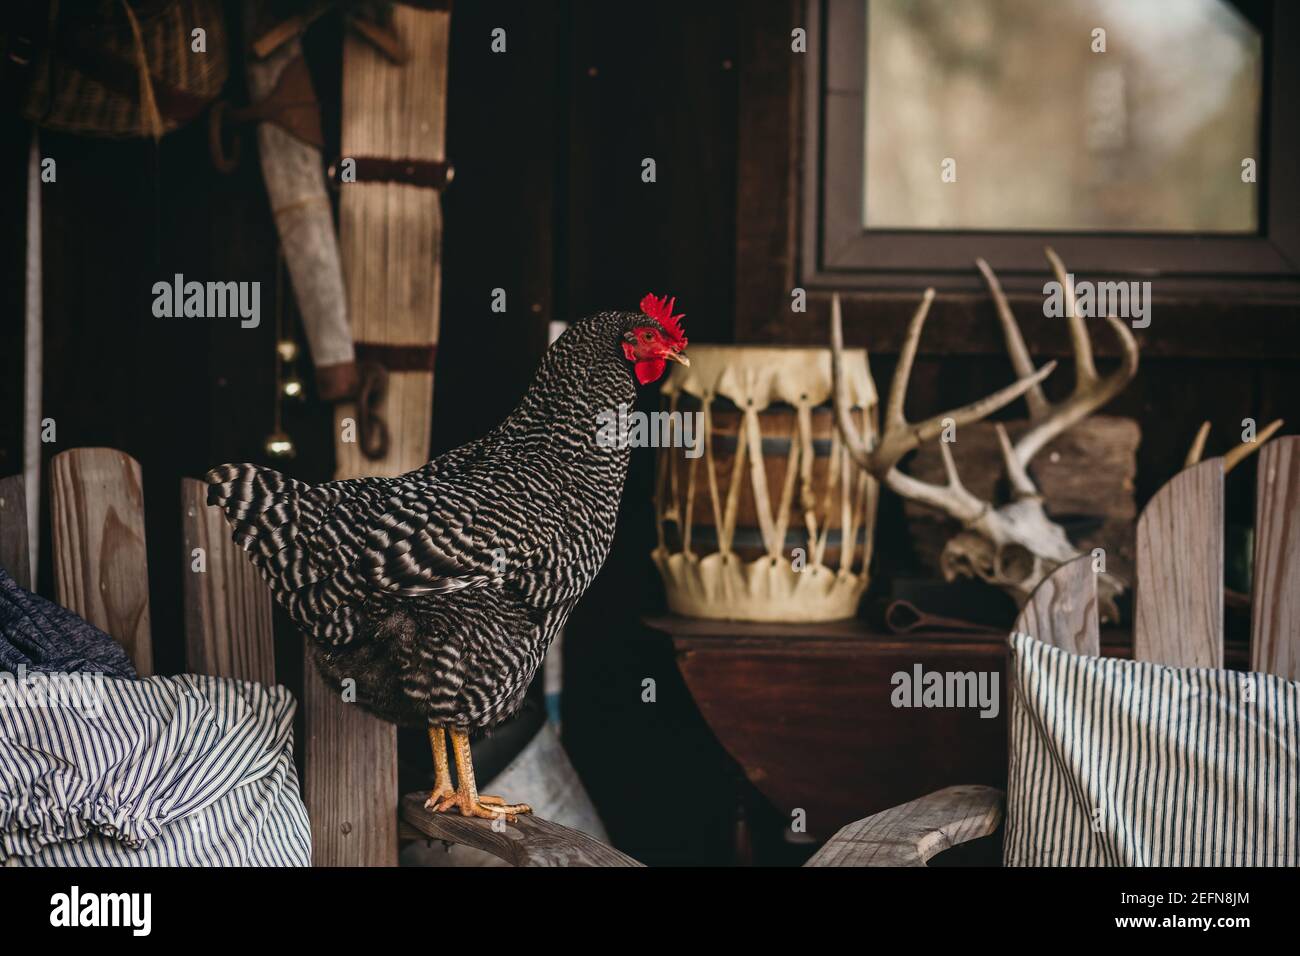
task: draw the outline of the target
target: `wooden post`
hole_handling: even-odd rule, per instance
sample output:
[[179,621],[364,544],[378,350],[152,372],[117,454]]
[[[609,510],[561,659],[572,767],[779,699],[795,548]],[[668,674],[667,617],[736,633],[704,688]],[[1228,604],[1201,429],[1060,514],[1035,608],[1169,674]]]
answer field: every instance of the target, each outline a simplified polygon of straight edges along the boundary
[[[433,391],[432,357],[438,340],[442,219],[439,189],[403,182],[364,180],[362,159],[443,162],[447,59],[450,13],[446,10],[423,11],[400,5],[393,7],[394,26],[411,58],[397,66],[357,35],[345,39],[341,141],[342,158],[358,160],[358,181],[340,185],[340,240],[348,301],[358,362],[371,358],[389,367],[388,392],[380,413],[389,428],[390,445],[386,456],[374,461],[363,456],[359,442],[337,444],[338,477],[402,474],[427,462]],[[358,417],[354,403],[339,403],[336,420]]]
[[[185,619],[187,643],[187,666],[191,672],[260,682],[272,686],[276,680],[270,591],[251,561],[233,542],[229,525],[219,508],[206,505],[207,484],[187,477],[181,483]],[[196,571],[195,562],[201,560],[201,569]]]
[[125,648],[141,678],[153,675],[148,583],[141,471],[139,464],[124,452],[109,448],[78,448],[55,455],[51,464],[51,508],[54,569],[58,602],[116,639]]
[[[424,464],[428,458],[433,388],[432,359],[437,340],[440,275],[441,214],[438,190],[408,183],[368,180],[364,176],[340,186],[340,244],[358,362],[369,357],[389,366],[387,398],[379,410],[391,437],[386,455],[375,461],[363,456],[359,442],[342,440],[344,419],[358,420],[356,405],[341,402],[336,409],[336,478],[402,474]],[[398,838],[396,729],[346,702],[318,676],[310,646],[305,659],[306,800],[312,824],[315,865],[396,865]],[[449,11],[394,7],[393,26],[412,56],[399,66],[351,33],[345,38],[341,145],[342,159],[443,160]]]
[[305,773],[305,798],[311,823],[314,866],[396,866],[398,851],[398,788],[396,727],[371,716],[354,703],[345,703],[320,675],[308,647],[304,669]]

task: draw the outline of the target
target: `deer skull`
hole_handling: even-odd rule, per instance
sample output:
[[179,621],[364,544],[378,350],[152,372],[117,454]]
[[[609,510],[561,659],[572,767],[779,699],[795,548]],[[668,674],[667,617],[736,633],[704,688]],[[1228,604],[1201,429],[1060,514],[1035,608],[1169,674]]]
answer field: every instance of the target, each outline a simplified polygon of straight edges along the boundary
[[[833,297],[831,337],[837,426],[854,460],[899,495],[941,510],[961,523],[964,529],[947,543],[940,559],[945,578],[976,577],[1006,590],[1022,605],[1039,582],[1059,565],[1080,555],[1061,527],[1048,516],[1042,498],[1028,471],[1029,462],[1046,444],[1116,396],[1136,374],[1138,355],[1136,342],[1127,326],[1113,317],[1106,319],[1122,342],[1121,366],[1104,378],[1097,374],[1085,322],[1075,311],[1073,283],[1055,252],[1048,248],[1047,257],[1063,290],[1075,361],[1075,387],[1068,397],[1056,404],[1048,403],[1040,384],[1055,368],[1054,361],[1035,371],[1012,311],[994,273],[983,259],[976,260],[994,301],[1017,381],[982,400],[913,425],[902,414],[905,396],[922,329],[935,292],[927,289],[904,337],[880,435],[870,446],[857,431],[840,388],[840,357],[844,346],[839,296]],[[999,506],[976,497],[962,485],[946,442],[939,443],[948,482],[941,486],[910,477],[896,467],[904,455],[941,434],[950,419],[957,427],[983,418],[1023,395],[1029,407],[1031,426],[1013,445],[1001,424],[996,426],[1012,498]],[[1119,618],[1114,599],[1125,589],[1121,581],[1103,573],[1098,579],[1102,617],[1111,620]]]

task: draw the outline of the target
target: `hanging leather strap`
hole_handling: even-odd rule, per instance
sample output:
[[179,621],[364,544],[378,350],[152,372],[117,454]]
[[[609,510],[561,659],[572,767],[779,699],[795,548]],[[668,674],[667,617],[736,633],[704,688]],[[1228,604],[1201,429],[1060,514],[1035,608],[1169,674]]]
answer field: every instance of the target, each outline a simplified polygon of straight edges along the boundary
[[272,122],[303,142],[320,149],[324,145],[319,106],[312,84],[310,73],[305,58],[299,55],[286,65],[271,92],[259,102],[229,111],[229,118],[236,123]]
[[[400,159],[362,156],[358,157],[346,157],[355,163],[355,182],[392,182],[439,190],[443,189],[454,179],[454,168],[447,160],[432,160]],[[331,164],[329,172],[330,179],[336,184],[347,185],[342,180],[342,159]]]
[[259,102],[240,108],[233,107],[225,100],[217,102],[209,114],[209,142],[211,158],[215,167],[225,173],[232,173],[239,165],[241,151],[240,140],[236,134],[229,152],[224,144],[228,125],[256,124],[262,122],[273,123],[301,141],[318,149],[324,145],[319,106],[305,59],[299,55],[287,64],[271,92]]
[[389,371],[400,372],[431,372],[435,369],[436,351],[436,344],[420,345],[402,345],[366,342],[355,342],[355,349],[358,363],[373,362]]

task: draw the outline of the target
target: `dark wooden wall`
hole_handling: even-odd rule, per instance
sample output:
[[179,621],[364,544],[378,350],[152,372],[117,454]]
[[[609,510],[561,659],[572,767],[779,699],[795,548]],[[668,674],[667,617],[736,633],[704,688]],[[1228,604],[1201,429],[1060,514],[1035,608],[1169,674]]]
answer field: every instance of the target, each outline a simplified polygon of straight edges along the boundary
[[[565,209],[561,272],[563,314],[579,315],[617,303],[635,303],[647,291],[677,295],[691,341],[730,341],[733,315],[738,4],[674,2],[634,6],[593,2],[575,4],[562,79],[568,129],[561,190]],[[650,507],[653,454],[645,449],[635,452],[614,552],[567,628],[565,662],[565,740],[616,841],[634,856],[649,862],[726,860],[734,801],[729,762],[698,716],[667,647],[643,638],[638,618],[662,602],[660,583],[648,557],[654,542]],[[641,163],[646,156],[656,159],[657,183],[641,182]],[[642,703],[642,680],[656,680],[657,702]]]
[[[459,5],[454,16],[448,148],[458,174],[446,197],[443,328],[435,403],[435,451],[475,437],[510,410],[532,375],[550,318],[567,320],[609,308],[632,308],[647,291],[676,295],[694,341],[730,341],[733,315],[737,5],[676,2],[636,8],[595,3]],[[699,718],[666,647],[642,637],[639,618],[662,603],[660,584],[648,556],[654,540],[650,509],[652,457],[646,449],[635,454],[614,552],[566,630],[564,661],[563,737],[617,845],[646,863],[726,860],[734,790],[728,761]],[[699,804],[689,812],[667,808],[665,793],[688,786],[693,777],[699,783]],[[487,309],[493,287],[507,289],[508,312],[502,317]],[[491,54],[487,37],[498,25],[507,31],[507,55]],[[650,676],[659,687],[657,704],[641,703],[642,680]],[[641,182],[641,162],[656,159],[657,183]]]

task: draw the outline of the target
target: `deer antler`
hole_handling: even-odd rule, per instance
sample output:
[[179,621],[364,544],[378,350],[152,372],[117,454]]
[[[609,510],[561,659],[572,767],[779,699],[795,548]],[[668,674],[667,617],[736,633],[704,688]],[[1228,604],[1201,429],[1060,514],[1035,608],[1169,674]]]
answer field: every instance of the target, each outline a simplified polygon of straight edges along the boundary
[[899,356],[891,387],[880,436],[873,447],[868,447],[852,420],[842,368],[843,339],[841,307],[838,293],[833,295],[831,336],[834,407],[836,421],[848,451],[854,461],[899,494],[941,510],[968,525],[991,508],[991,504],[973,495],[962,485],[946,442],[939,443],[948,480],[946,485],[935,485],[904,474],[896,467],[901,458],[924,442],[940,435],[948,418],[957,426],[980,420],[1034,388],[1055,369],[1056,362],[1050,362],[1037,371],[1031,370],[1018,381],[974,402],[914,424],[907,421],[903,409],[906,392],[924,323],[935,294],[933,289],[927,289],[910,322]]
[[[1106,318],[1120,340],[1122,350],[1120,366],[1104,378],[1098,375],[1094,364],[1092,348],[1084,318],[1076,313],[1073,281],[1056,253],[1048,246],[1045,253],[1063,293],[1075,361],[1075,385],[1071,394],[1059,403],[1049,403],[1039,385],[1034,385],[1026,394],[1031,426],[1013,446],[1003,448],[1013,489],[1022,494],[1035,494],[1026,468],[1036,454],[1055,438],[1105,404],[1122,390],[1135,375],[1138,367],[1138,349],[1136,340],[1127,326],[1112,315]],[[987,284],[1001,324],[1014,371],[1023,378],[1032,368],[1021,331],[995,273],[984,259],[978,257],[975,261]],[[1029,489],[1025,492],[1016,476],[1022,476]]]
[[[928,289],[911,321],[900,354],[886,409],[883,432],[870,448],[853,425],[841,368],[843,343],[840,301],[833,296],[831,337],[834,404],[837,427],[852,458],[902,497],[936,508],[963,523],[963,531],[948,541],[939,560],[946,577],[975,576],[1008,590],[1021,604],[1052,569],[1079,555],[1061,526],[1048,517],[1044,502],[1028,472],[1028,463],[1046,444],[1113,398],[1137,372],[1137,343],[1126,326],[1113,317],[1107,318],[1122,343],[1120,367],[1105,377],[1097,375],[1087,328],[1075,309],[1073,284],[1058,257],[1049,248],[1046,255],[1063,290],[1076,365],[1075,384],[1070,396],[1055,404],[1048,401],[1040,385],[1057,363],[1034,370],[1025,342],[996,276],[983,259],[977,261],[994,301],[1017,381],[983,399],[916,424],[908,423],[903,413],[904,399],[924,322],[935,293]],[[983,418],[1023,394],[1030,412],[1030,426],[1013,445],[1003,425],[995,426],[1013,499],[996,506],[975,496],[961,484],[950,449],[944,441],[939,447],[948,480],[939,486],[902,473],[897,466],[902,456],[943,431],[946,418],[960,426]],[[1103,619],[1118,620],[1115,598],[1123,589],[1122,581],[1102,573],[1097,580]]]
[[[1284,420],[1278,418],[1259,431],[1254,442],[1243,442],[1223,455],[1223,470],[1225,474],[1246,458],[1255,452],[1284,425]],[[1201,425],[1184,461],[1184,468],[1198,464],[1201,460],[1211,424],[1208,420]]]

